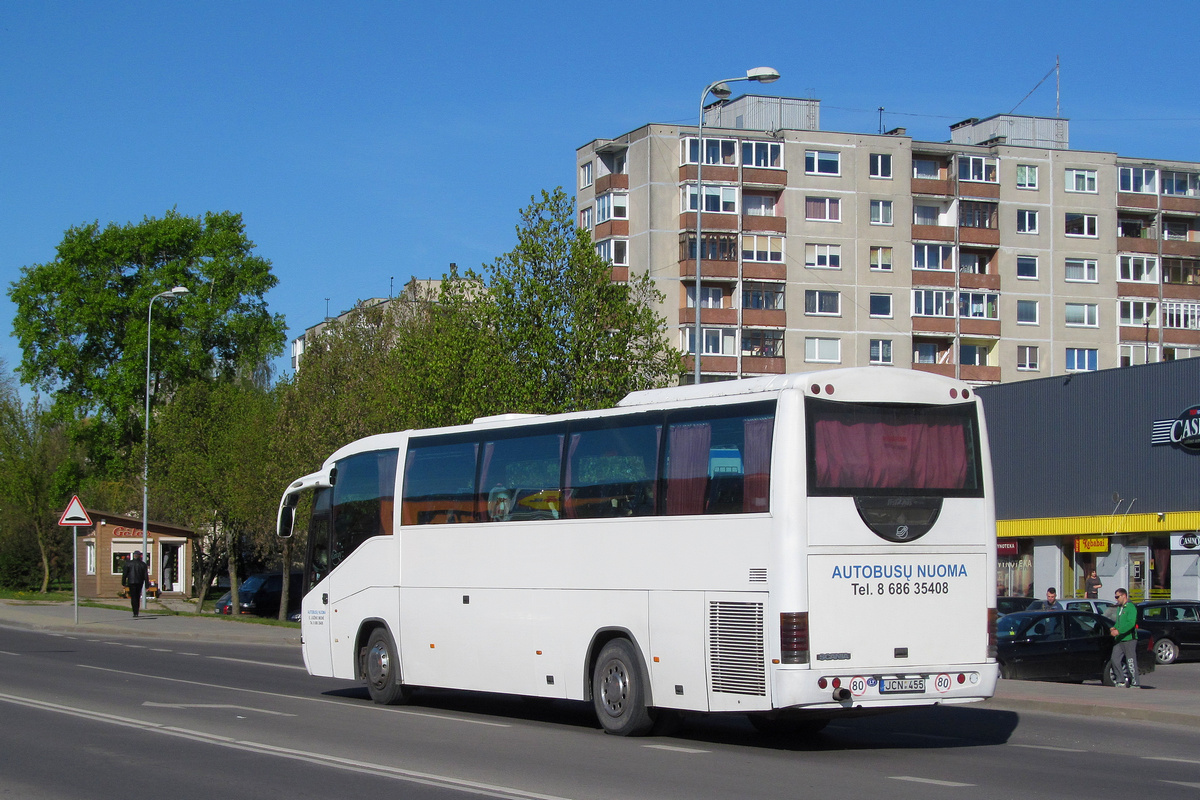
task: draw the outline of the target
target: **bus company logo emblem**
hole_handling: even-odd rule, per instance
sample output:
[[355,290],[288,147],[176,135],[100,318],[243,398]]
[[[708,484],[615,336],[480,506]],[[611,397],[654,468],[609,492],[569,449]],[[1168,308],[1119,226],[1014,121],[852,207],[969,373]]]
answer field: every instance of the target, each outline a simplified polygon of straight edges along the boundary
[[1200,405],[1194,405],[1181,413],[1177,418],[1169,420],[1157,420],[1153,422],[1152,437],[1151,445],[1172,445],[1193,453],[1200,453]]
[[906,525],[899,525],[896,529],[895,535],[898,540],[903,540],[908,538],[909,534],[909,527]]

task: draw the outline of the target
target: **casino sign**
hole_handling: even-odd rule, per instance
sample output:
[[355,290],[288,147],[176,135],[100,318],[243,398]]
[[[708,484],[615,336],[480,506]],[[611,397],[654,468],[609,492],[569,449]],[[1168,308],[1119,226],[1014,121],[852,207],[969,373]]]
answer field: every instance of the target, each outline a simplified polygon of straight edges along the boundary
[[1194,405],[1181,413],[1177,418],[1170,420],[1157,420],[1153,422],[1151,445],[1172,445],[1193,453],[1200,453],[1200,405]]

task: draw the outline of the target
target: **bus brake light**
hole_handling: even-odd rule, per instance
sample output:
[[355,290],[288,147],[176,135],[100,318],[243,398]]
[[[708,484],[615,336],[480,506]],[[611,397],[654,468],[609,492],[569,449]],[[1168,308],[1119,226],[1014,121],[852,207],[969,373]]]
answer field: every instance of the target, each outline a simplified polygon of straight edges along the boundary
[[780,614],[781,661],[785,664],[809,664],[809,637],[808,612],[785,612]]

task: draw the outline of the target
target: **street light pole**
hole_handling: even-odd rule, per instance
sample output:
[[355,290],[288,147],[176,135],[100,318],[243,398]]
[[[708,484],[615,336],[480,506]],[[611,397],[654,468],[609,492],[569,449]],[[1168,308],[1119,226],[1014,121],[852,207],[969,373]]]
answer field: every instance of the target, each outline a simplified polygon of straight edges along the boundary
[[762,83],[770,83],[779,79],[780,74],[769,66],[749,69],[744,77],[737,77],[714,82],[708,85],[701,94],[699,106],[697,176],[697,200],[695,246],[695,280],[693,306],[695,315],[693,349],[694,370],[693,385],[699,385],[701,378],[702,331],[701,320],[701,267],[703,247],[702,240],[702,216],[705,200],[703,191],[702,172],[705,156],[703,135],[704,117],[704,103],[710,92],[722,100],[727,99],[732,93],[726,84],[738,81],[754,81]]
[[146,368],[144,437],[143,444],[144,451],[143,470],[142,538],[142,551],[146,559],[148,573],[151,562],[148,547],[148,469],[150,410],[151,350],[151,333],[152,311],[154,300],[161,298],[175,298],[188,294],[189,290],[182,286],[177,286],[169,290],[158,294],[151,298],[148,306],[147,329]]

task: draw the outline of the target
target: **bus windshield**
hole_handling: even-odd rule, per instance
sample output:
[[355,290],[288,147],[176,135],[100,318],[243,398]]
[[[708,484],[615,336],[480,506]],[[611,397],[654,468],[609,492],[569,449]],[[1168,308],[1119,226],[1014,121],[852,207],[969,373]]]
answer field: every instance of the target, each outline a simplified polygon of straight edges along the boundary
[[971,403],[948,406],[837,403],[807,398],[806,407],[808,438],[809,488],[813,495],[913,494],[978,497],[983,492],[975,406]]

